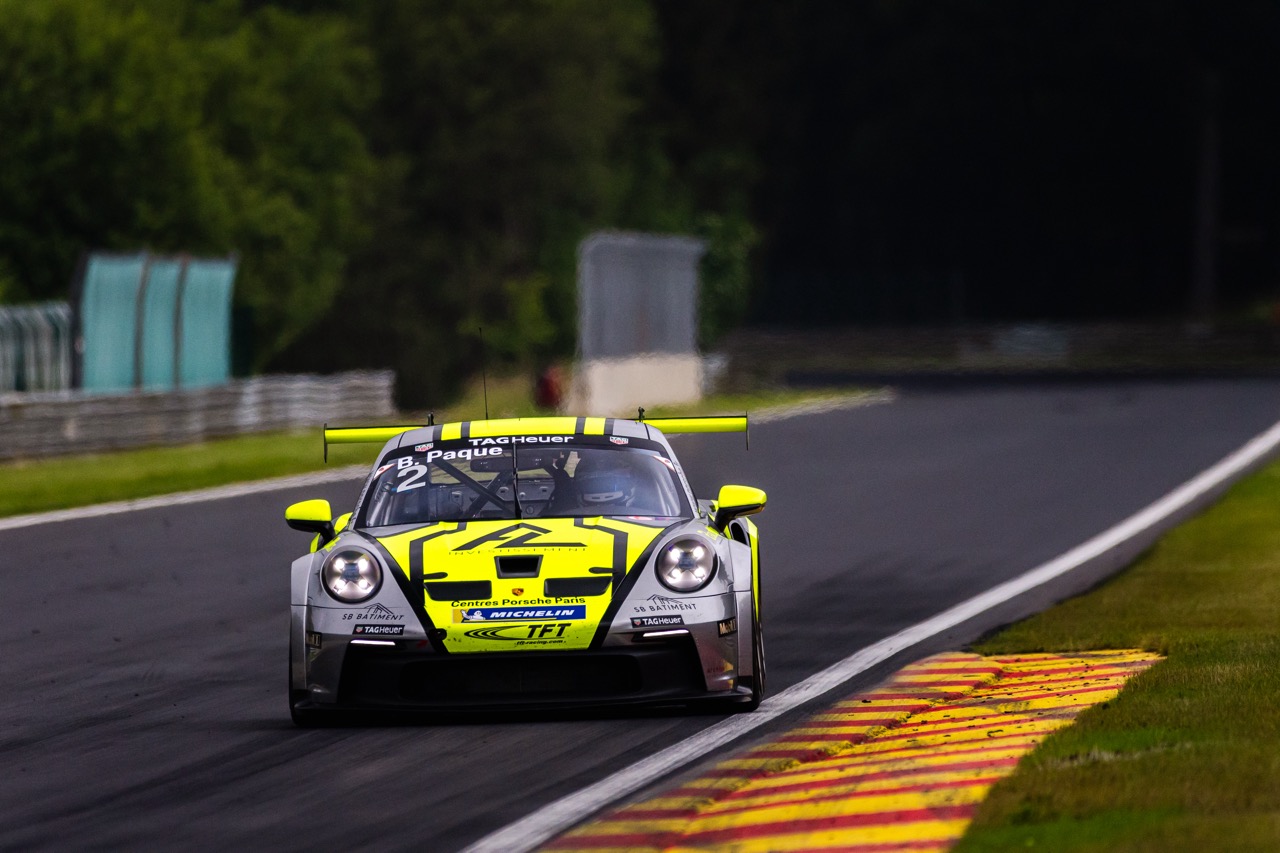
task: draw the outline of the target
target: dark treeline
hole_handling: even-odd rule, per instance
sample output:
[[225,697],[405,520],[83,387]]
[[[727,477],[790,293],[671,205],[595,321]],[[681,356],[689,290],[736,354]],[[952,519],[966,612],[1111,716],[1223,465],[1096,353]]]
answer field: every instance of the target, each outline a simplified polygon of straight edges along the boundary
[[39,0],[0,0],[0,300],[60,298],[84,248],[241,253],[237,333],[251,337],[253,370],[395,366],[404,405],[423,405],[448,395],[479,363],[481,326],[490,360],[529,365],[573,351],[575,245],[590,230],[605,227],[699,234],[706,239],[703,333],[708,341],[742,319],[769,324],[892,323],[1244,315],[1280,291],[1280,62],[1280,5],[1271,0],[1079,2],[599,0]]
[[[1181,0],[1027,3],[922,1],[893,3],[787,4],[792,16],[776,28],[787,37],[783,86],[771,110],[779,119],[766,139],[753,220],[765,238],[758,314],[804,324],[815,319],[879,323],[1156,317],[1183,318],[1196,311],[1239,312],[1280,291],[1280,133],[1280,5],[1269,0],[1216,3]],[[1196,259],[1208,259],[1199,287],[1213,289],[1196,303]]]

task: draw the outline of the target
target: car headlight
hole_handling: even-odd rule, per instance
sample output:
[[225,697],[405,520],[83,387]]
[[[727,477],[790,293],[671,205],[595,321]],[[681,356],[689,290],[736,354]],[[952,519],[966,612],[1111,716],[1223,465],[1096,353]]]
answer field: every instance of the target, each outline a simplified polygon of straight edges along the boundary
[[715,569],[716,557],[710,545],[701,539],[678,539],[666,545],[658,555],[656,563],[656,571],[659,581],[669,589],[679,592],[692,592],[706,585],[712,577]]
[[358,603],[372,597],[379,589],[382,579],[382,570],[376,559],[364,550],[349,547],[336,550],[327,557],[321,569],[321,584],[332,597],[343,603]]

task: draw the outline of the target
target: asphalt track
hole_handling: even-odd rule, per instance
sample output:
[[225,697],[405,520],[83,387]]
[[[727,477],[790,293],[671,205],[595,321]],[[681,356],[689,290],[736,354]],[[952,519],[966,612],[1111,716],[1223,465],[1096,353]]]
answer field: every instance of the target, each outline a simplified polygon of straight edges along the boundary
[[[341,506],[354,499],[355,484],[216,501],[0,532],[5,597],[0,643],[5,689],[0,702],[0,848],[368,848],[453,850],[718,720],[712,715],[580,716],[533,720],[509,717],[438,721],[429,725],[301,731],[290,726],[285,707],[287,563],[305,547],[305,536],[284,528],[280,510],[292,500],[323,495]],[[906,393],[891,404],[785,420],[753,427],[749,452],[732,436],[688,436],[675,441],[696,488],[707,495],[723,482],[759,484],[771,497],[761,521],[771,689],[779,691],[864,646],[1050,559],[1147,505],[1280,419],[1280,380],[1208,380],[1069,384]],[[994,615],[938,642],[955,645],[996,624]],[[846,693],[880,678],[878,670],[846,686]]]

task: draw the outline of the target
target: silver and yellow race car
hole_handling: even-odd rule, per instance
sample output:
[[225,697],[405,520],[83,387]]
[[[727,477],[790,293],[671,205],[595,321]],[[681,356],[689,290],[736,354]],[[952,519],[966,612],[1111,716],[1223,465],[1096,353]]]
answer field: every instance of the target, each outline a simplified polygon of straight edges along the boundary
[[689,703],[710,698],[743,711],[756,708],[766,692],[757,528],[747,516],[763,509],[767,497],[760,489],[727,484],[714,501],[697,501],[663,432],[746,432],[746,417],[636,420],[560,417],[476,421],[425,426],[325,429],[325,444],[385,442],[352,512],[334,519],[327,500],[303,501],[286,509],[288,526],[315,534],[311,552],[292,563],[289,703],[293,720],[302,725],[326,721],[334,712]]

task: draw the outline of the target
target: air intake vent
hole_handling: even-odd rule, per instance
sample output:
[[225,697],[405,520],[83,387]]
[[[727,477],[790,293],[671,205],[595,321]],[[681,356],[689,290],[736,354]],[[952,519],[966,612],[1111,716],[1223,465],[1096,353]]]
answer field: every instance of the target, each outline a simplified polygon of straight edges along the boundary
[[501,556],[495,557],[498,577],[503,579],[512,578],[532,578],[537,577],[540,569],[541,555],[523,555],[519,556]]
[[492,594],[490,581],[456,581],[454,582],[429,582],[425,583],[426,592],[432,601],[484,600],[491,598]]
[[610,588],[611,578],[573,578],[547,579],[544,584],[544,595],[550,598],[573,597],[586,597],[604,594]]

